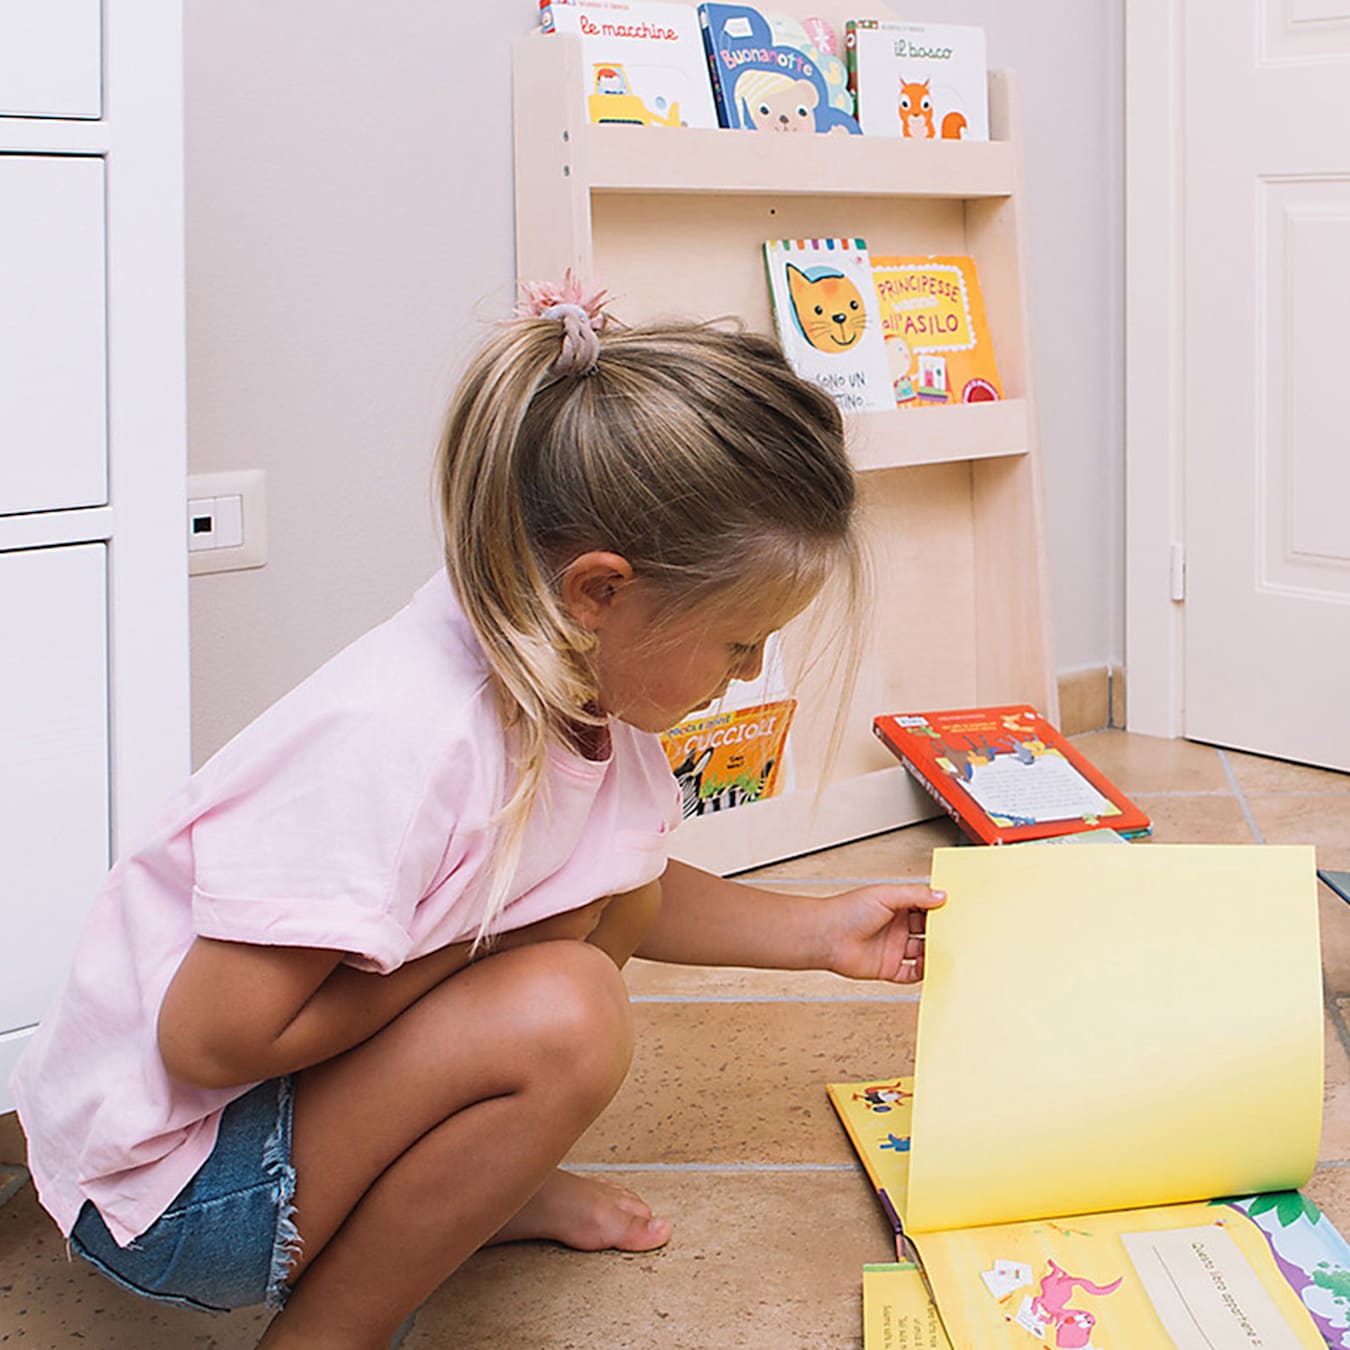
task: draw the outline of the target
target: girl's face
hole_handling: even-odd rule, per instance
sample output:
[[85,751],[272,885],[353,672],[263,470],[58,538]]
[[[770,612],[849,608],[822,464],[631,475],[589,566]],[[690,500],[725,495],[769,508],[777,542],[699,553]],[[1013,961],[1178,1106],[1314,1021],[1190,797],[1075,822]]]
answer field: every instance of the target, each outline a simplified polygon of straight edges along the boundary
[[813,596],[803,596],[798,588],[765,586],[751,602],[734,606],[705,605],[691,615],[656,622],[660,611],[657,599],[635,581],[616,591],[604,624],[598,628],[597,678],[601,711],[644,731],[665,731],[722,696],[732,679],[751,680],[761,674],[766,639],[804,609]]

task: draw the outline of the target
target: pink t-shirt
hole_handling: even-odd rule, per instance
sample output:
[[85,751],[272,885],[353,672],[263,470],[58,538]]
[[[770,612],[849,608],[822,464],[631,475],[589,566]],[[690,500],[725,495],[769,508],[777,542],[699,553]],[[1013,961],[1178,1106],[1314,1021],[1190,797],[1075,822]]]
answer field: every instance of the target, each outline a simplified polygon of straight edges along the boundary
[[[168,1077],[157,1049],[156,1020],[167,987],[195,936],[252,943],[337,948],[354,967],[381,972],[476,934],[493,877],[492,820],[505,801],[509,778],[504,737],[481,649],[441,572],[400,613],[352,644],[238,735],[187,781],[141,846],[118,860],[93,902],[66,985],[19,1062],[11,1081],[41,1202],[68,1234],[85,1199],[92,1200],[122,1246],[149,1227],[210,1154],[223,1108],[253,1085],[205,1090]],[[611,757],[599,763],[555,747],[497,928],[508,931],[654,880],[666,867],[669,832],[679,820],[679,794],[657,737],[611,721]]]

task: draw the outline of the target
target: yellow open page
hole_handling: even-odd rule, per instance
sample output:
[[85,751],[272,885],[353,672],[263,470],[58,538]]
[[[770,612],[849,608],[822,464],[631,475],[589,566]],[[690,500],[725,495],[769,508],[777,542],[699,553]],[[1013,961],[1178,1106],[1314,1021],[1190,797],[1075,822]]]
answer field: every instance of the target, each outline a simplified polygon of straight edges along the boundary
[[908,1192],[902,1216],[907,1233],[1124,1209],[1300,1187],[1312,1172],[1319,1140],[1322,1093],[1322,1008],[1314,867],[1311,848],[1136,845],[1118,849],[945,849],[934,855],[933,884],[949,901],[929,916],[927,972],[919,1020]]
[[917,1268],[911,1263],[865,1265],[863,1269],[864,1350],[951,1350],[951,1346]]

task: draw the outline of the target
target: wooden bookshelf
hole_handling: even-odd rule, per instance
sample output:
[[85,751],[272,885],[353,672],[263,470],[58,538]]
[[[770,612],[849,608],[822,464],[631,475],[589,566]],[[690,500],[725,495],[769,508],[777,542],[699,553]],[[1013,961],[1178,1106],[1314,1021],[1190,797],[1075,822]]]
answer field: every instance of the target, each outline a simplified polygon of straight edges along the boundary
[[521,279],[559,278],[568,266],[611,291],[614,312],[626,321],[733,316],[768,334],[773,326],[761,247],[767,238],[861,237],[875,254],[971,254],[977,264],[1005,396],[997,403],[865,414],[848,419],[849,445],[863,484],[865,529],[878,593],[866,652],[835,759],[826,753],[840,688],[829,659],[814,659],[829,613],[809,613],[784,634],[785,658],[800,706],[791,738],[795,788],[775,799],[684,822],[673,853],[725,874],[931,817],[936,809],[870,733],[873,715],[911,708],[1028,701],[1054,721],[1058,712],[1051,644],[1038,433],[1027,314],[1022,174],[1015,81],[1003,70],[990,74],[991,142],[925,143],[847,136],[775,136],[747,132],[592,125],[587,121],[580,39],[532,33],[515,50],[516,240]]

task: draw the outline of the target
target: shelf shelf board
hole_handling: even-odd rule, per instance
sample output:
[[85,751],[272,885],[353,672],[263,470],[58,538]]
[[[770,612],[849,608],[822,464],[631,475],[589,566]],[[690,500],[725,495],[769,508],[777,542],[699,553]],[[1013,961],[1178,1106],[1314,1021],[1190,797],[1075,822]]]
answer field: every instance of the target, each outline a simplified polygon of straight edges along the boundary
[[847,135],[781,135],[721,129],[669,129],[603,124],[587,126],[588,179],[592,192],[693,194],[718,193],[836,196],[921,197],[956,199],[1010,196],[1014,189],[1015,167],[1012,143],[919,141]]
[[948,407],[853,414],[846,416],[849,449],[856,469],[866,471],[1026,454],[1029,444],[1027,405],[1024,399],[1007,399],[994,402],[954,405]]

